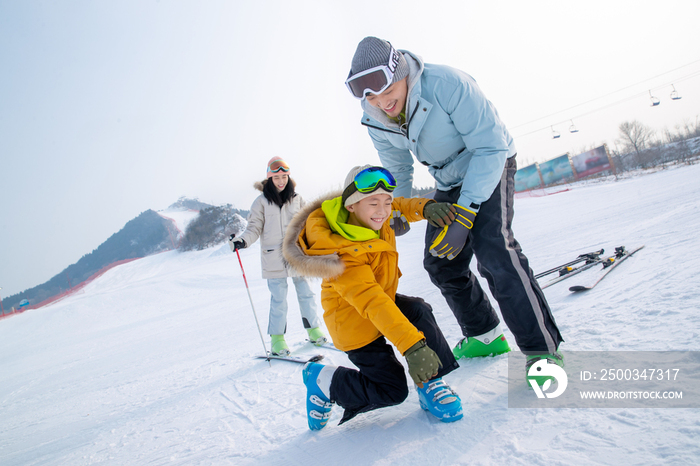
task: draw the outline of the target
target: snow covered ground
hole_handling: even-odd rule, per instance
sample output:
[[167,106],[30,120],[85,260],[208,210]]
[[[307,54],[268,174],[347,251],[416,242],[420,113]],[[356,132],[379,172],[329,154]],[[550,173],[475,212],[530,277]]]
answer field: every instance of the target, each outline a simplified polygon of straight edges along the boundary
[[[116,267],[88,286],[83,294],[0,321],[0,465],[168,464],[204,465],[413,464],[583,465],[590,464],[700,464],[700,409],[508,409],[507,382],[508,355],[465,362],[446,379],[463,399],[465,419],[452,424],[439,423],[419,408],[415,390],[404,404],[363,414],[343,426],[337,426],[342,409],[335,407],[330,425],[318,433],[307,430],[300,365],[252,358],[263,351],[236,257],[226,246],[188,253],[170,251]],[[514,230],[536,273],[590,250],[645,244],[645,248],[625,262],[589,293],[573,295],[567,291],[575,277],[545,290],[564,338],[563,350],[700,350],[700,258],[696,240],[700,226],[700,163],[618,181],[585,186],[550,196],[517,200]],[[461,337],[455,321],[439,293],[431,284],[421,264],[423,225],[415,223],[410,233],[400,239],[402,278],[399,292],[421,296],[431,303],[448,340],[453,344]],[[259,249],[257,244],[241,253],[263,333],[267,323],[268,290],[260,275]],[[301,353],[315,351],[302,343],[305,337],[291,286],[288,342]],[[328,363],[347,364],[345,354],[324,350]]]

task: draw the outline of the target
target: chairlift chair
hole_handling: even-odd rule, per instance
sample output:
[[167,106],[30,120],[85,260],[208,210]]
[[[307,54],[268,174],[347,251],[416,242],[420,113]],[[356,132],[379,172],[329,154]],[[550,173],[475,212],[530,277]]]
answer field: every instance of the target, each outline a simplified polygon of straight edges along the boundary
[[552,138],[555,139],[560,138],[560,133],[554,130],[552,125],[550,127],[552,131]]
[[577,133],[579,131],[573,122],[573,120],[569,120],[571,121],[571,126],[569,128],[570,133]]
[[650,98],[652,103],[651,104],[652,107],[657,106],[660,104],[660,99],[659,99],[651,94],[651,90],[649,90]]
[[679,100],[682,98],[675,89],[675,87],[672,83],[673,92],[670,94],[670,98],[673,100]]

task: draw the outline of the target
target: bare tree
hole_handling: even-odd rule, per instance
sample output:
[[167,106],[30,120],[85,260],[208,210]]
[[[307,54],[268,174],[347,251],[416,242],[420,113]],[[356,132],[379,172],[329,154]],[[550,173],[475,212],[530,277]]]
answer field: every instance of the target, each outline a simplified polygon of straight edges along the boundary
[[683,128],[685,131],[684,137],[689,139],[695,137],[700,136],[700,121],[697,116],[694,122],[684,118],[683,124]]
[[636,120],[629,122],[623,122],[619,127],[619,141],[625,148],[627,152],[635,152],[638,162],[642,167],[646,166],[642,153],[650,144],[655,134],[653,130],[640,122]]

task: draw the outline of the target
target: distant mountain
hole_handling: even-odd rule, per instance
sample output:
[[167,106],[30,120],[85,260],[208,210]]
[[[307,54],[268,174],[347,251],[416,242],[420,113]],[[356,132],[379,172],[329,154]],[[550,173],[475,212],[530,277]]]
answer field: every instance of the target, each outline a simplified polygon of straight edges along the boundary
[[2,300],[6,313],[12,307],[18,308],[21,300],[28,299],[31,306],[66,291],[82,282],[104,267],[117,261],[142,257],[175,248],[178,233],[173,223],[169,220],[162,217],[152,210],[147,210],[125,224],[121,230],[110,237],[96,249],[85,255],[76,263],[71,265],[45,283],[6,298]]
[[50,298],[54,297],[75,287],[104,268],[119,261],[143,257],[179,247],[184,250],[201,249],[225,242],[231,233],[239,233],[245,228],[248,211],[235,209],[229,204],[217,207],[183,196],[165,210],[174,211],[194,210],[201,212],[191,223],[183,236],[173,221],[160,215],[152,210],[148,210],[126,223],[122,229],[111,236],[97,248],[44,283],[3,299],[2,304],[7,314],[13,306],[17,310],[21,301],[28,300],[30,308]]
[[168,207],[169,210],[195,210],[200,211],[204,209],[212,207],[212,205],[201,202],[197,198],[191,199],[183,196],[179,198],[177,202]]

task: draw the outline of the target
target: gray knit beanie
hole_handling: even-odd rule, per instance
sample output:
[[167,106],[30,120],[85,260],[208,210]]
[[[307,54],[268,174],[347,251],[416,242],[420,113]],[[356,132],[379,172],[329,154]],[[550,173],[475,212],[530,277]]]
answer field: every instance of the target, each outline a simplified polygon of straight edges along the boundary
[[[359,44],[352,60],[351,71],[352,75],[374,67],[387,64],[391,48],[391,44],[384,40],[371,36],[363,39]],[[398,52],[399,58],[399,62],[391,84],[398,82],[409,75],[409,68],[405,58],[401,52]]]
[[[358,202],[365,198],[373,196],[378,193],[378,192],[377,191],[370,193],[363,193],[356,191],[344,200],[343,198],[343,206],[346,207],[353,204]],[[354,181],[355,176],[362,171],[368,168],[372,168],[372,165],[365,165],[363,166],[356,166],[352,168],[346,177],[344,186],[344,190],[348,188]],[[379,193],[384,194],[389,194],[393,198],[393,192],[389,192],[382,188]]]

